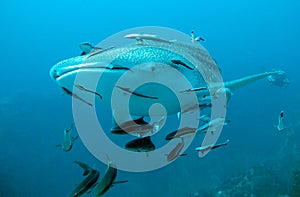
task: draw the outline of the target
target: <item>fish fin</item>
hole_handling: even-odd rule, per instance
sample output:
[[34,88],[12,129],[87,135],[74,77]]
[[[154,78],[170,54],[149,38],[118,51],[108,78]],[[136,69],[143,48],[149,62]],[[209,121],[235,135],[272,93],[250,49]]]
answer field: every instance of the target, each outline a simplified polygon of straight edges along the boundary
[[195,38],[195,41],[205,41],[205,39],[199,36]]
[[284,116],[284,111],[281,111],[280,114],[280,118],[283,118]]
[[81,43],[79,46],[82,51],[81,55],[85,55],[91,52],[94,48],[90,43],[84,42],[85,43]]
[[114,65],[110,63],[110,64],[107,65],[108,70],[109,69],[113,69],[114,67]]
[[78,135],[74,137],[72,137],[72,142],[74,142],[80,137]]
[[171,132],[170,133],[166,135],[165,140],[171,140],[175,138],[173,137],[175,137],[178,130]]
[[228,144],[230,140],[228,139],[227,139],[224,144],[228,145],[226,144]]
[[151,139],[151,136],[145,136],[147,137],[143,137],[139,139],[143,139],[151,143],[153,143]]
[[179,119],[181,114],[181,112],[178,112],[177,115],[178,120]]
[[109,156],[108,154],[104,154],[106,155],[107,163],[108,167],[112,168],[117,169],[116,165],[114,164],[112,160]]
[[64,147],[62,147],[65,152],[69,152],[71,150],[73,146],[71,144],[68,148]]
[[115,181],[114,180],[113,185],[115,184],[119,184],[126,183],[129,181],[127,180],[122,180],[120,181]]
[[185,156],[189,154],[184,153],[182,154],[178,155],[181,156]]
[[144,120],[144,116],[143,116],[139,118],[134,120],[135,123],[140,125],[145,124],[149,124]]
[[86,170],[84,170],[83,175],[83,176],[87,176],[90,172],[90,170],[88,169]]
[[232,120],[225,120],[224,123],[224,125],[228,125],[231,121]]
[[89,168],[91,167],[86,164],[82,162],[78,161],[74,161],[74,163],[78,164],[79,166],[85,170],[91,169]]
[[66,128],[65,131],[65,133],[68,133],[72,131],[72,128]]
[[103,49],[99,47],[95,47],[90,44],[91,43],[85,42],[83,44],[82,42],[79,46],[82,51],[81,55],[85,55],[93,51],[98,50],[103,50]]

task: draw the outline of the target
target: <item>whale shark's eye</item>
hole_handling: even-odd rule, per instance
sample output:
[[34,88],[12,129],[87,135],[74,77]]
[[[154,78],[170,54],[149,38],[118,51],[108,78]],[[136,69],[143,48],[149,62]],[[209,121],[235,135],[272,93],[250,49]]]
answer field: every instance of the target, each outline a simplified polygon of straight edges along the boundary
[[59,77],[58,73],[57,75],[57,70],[53,70],[52,77],[55,79]]

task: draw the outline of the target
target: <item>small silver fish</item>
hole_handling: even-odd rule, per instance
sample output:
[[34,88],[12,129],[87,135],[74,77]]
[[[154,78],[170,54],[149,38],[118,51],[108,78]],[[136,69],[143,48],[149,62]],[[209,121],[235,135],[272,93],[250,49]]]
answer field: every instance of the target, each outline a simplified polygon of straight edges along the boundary
[[155,146],[153,142],[151,140],[150,136],[145,137],[136,139],[135,139],[126,143],[125,148],[128,150],[140,152],[149,152],[155,150]]
[[117,170],[116,166],[113,165],[111,161],[108,164],[108,166],[104,175],[100,182],[96,185],[95,190],[95,196],[98,197],[102,196],[105,193],[115,184],[120,183],[124,183],[128,182],[127,180],[121,181],[115,181],[117,174]]
[[73,124],[71,127],[64,130],[64,133],[63,140],[62,144],[55,145],[57,146],[55,147],[59,147],[66,152],[70,151],[72,149],[73,145],[74,142],[78,139],[78,135],[75,137],[72,136]]
[[69,197],[78,197],[88,192],[95,186],[98,179],[100,175],[99,171],[96,170],[90,167],[87,164],[77,161],[74,162],[80,166],[80,167],[84,169],[83,175],[86,176],[87,176],[82,182],[77,185],[69,195]]
[[176,42],[176,40],[168,40],[161,38],[160,39],[157,35],[147,34],[129,34],[124,36],[125,38],[134,39],[138,41],[138,42],[142,42],[146,40],[154,41],[156,42],[169,43]]
[[175,138],[179,138],[184,136],[187,135],[191,134],[195,134],[197,130],[197,128],[184,127],[184,128],[174,131],[168,134],[165,138],[167,140],[171,140]]
[[223,125],[228,125],[226,124],[230,123],[230,120],[226,120],[223,118],[219,118],[221,117],[217,118],[216,118],[212,120],[198,128],[196,133],[198,134],[205,133],[206,133],[208,128],[211,127],[212,129],[212,133],[213,131],[213,129],[221,125],[222,121],[223,123]]
[[151,132],[152,134],[158,131],[161,127],[164,122],[165,118],[163,118],[157,122],[150,124],[145,121],[144,121],[143,117],[131,121],[127,121],[121,124],[116,126],[111,129],[111,133],[116,134],[120,134],[118,135],[124,134],[128,134],[137,135],[138,137],[142,137],[146,135],[147,133]]
[[174,160],[178,157],[180,156],[184,156],[187,154],[181,154],[181,152],[184,146],[184,140],[185,139],[181,138],[182,141],[178,143],[170,153],[166,155],[167,157],[167,161],[169,162]]
[[278,124],[273,126],[276,127],[278,131],[282,131],[286,128],[283,123],[284,113],[284,111],[281,111],[278,118]]
[[195,150],[199,152],[199,154],[203,154],[208,151],[211,150],[224,146],[226,146],[228,144],[229,140],[227,140],[223,143],[219,143],[221,144],[214,145],[200,146],[195,148]]

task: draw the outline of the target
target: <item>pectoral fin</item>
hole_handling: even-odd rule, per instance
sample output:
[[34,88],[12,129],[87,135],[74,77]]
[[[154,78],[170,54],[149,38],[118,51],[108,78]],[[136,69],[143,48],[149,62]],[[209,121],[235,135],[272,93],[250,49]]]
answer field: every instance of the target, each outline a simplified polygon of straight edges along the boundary
[[74,161],[74,163],[78,164],[80,167],[84,169],[83,176],[85,176],[89,174],[90,172],[90,168],[91,170],[90,166],[89,166],[86,164],[82,162],[78,161]]
[[83,176],[87,176],[90,172],[89,168],[88,170],[84,170],[83,175]]
[[78,138],[80,136],[76,135],[78,136],[72,137],[72,142],[75,142]]
[[229,124],[231,121],[232,120],[225,120],[224,123],[225,126]]

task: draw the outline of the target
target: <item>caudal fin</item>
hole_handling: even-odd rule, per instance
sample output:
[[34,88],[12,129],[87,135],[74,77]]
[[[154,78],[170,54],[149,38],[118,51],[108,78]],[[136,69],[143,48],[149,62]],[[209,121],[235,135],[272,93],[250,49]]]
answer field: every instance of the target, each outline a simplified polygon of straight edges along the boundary
[[273,70],[273,71],[261,73],[260,74],[252,75],[238,79],[226,82],[225,82],[224,86],[232,91],[234,91],[238,89],[248,85],[256,81],[267,77],[271,75],[278,74],[282,72],[281,70]]

